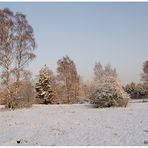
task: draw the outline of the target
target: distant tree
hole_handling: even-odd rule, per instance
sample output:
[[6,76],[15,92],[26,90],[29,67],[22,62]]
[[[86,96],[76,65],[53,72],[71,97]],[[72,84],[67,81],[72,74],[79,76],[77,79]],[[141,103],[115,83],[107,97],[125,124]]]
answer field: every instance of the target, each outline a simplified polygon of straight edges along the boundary
[[36,91],[37,95],[36,96],[39,100],[40,103],[47,104],[52,104],[53,102],[54,93],[51,87],[51,81],[50,72],[47,66],[46,65],[40,70],[39,74],[38,78],[39,77],[38,81],[35,86]]
[[104,70],[100,62],[96,62],[98,63],[95,63],[94,69],[95,81],[101,81],[102,78],[104,74]]
[[75,64],[74,63],[73,68],[71,72],[71,84],[72,82],[71,89],[71,96],[70,94],[71,98],[72,98],[75,100],[73,101],[74,103],[79,101],[79,97],[78,99],[80,92],[80,76],[78,76]]
[[125,87],[125,91],[129,94],[132,99],[137,99],[146,98],[147,96],[147,91],[144,86],[144,84],[140,83],[139,84],[135,84],[134,82],[131,83],[126,85]]
[[[0,64],[2,71],[2,72],[1,76],[3,85],[6,87],[6,101],[7,99],[6,107],[13,108],[13,102],[17,99],[14,97],[18,96],[17,94],[20,86],[19,85],[22,80],[22,79],[27,72],[24,67],[29,64],[35,57],[35,55],[33,52],[36,46],[35,45],[35,41],[32,27],[29,25],[25,15],[21,13],[17,13],[15,14],[10,10],[6,8],[2,10],[0,8]],[[15,89],[11,92],[10,86],[11,84],[15,85]]]
[[111,76],[117,78],[117,73],[115,68],[113,69],[110,64],[107,64],[104,69],[100,62],[97,62],[94,67],[94,73],[95,77],[93,83],[96,88],[100,83],[102,83],[103,78],[106,76]]
[[66,100],[67,98],[67,103],[73,103],[78,101],[79,92],[79,88],[80,78],[77,72],[77,70],[74,62],[67,56],[65,57],[64,57],[57,62],[58,66],[57,69],[58,77],[62,87],[63,87],[63,91],[65,94]]
[[107,64],[105,67],[104,71],[104,75],[109,75],[110,76],[117,77],[117,73],[115,68],[113,69],[110,64]]
[[143,65],[143,69],[142,80],[147,88],[148,90],[148,61],[145,61]]

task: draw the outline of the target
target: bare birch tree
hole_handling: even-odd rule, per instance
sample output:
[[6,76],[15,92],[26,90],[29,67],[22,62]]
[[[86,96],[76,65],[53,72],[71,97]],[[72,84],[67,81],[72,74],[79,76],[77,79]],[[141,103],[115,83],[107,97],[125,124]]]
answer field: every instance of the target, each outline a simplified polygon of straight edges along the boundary
[[5,10],[0,10],[0,65],[2,69],[2,75],[1,73],[2,83],[5,87],[6,86],[7,93],[6,94],[6,99],[7,105],[11,100],[12,99],[11,96],[10,84],[11,78],[11,74],[13,70],[12,66],[14,55],[14,43],[13,39],[14,35],[14,24],[13,19],[14,15],[13,12],[8,9],[3,9]]
[[[6,95],[7,101],[7,106],[11,109],[15,100],[15,97],[19,89],[19,86],[21,79],[27,72],[24,67],[31,62],[35,57],[35,54],[33,54],[33,50],[35,49],[35,41],[32,27],[29,25],[25,15],[21,13],[17,13],[15,14],[10,10],[6,8],[7,9],[0,10],[0,66],[2,70],[1,79],[2,77],[2,82],[6,88],[6,92],[7,96]],[[15,89],[11,90],[10,86],[16,84]]]
[[77,73],[76,67],[74,62],[67,56],[65,57],[61,58],[63,59],[58,60],[57,65],[58,63],[57,73],[58,71],[58,77],[60,82],[64,88],[64,91],[66,95],[65,97],[66,97],[68,103],[72,103],[76,101],[78,101],[79,89],[79,85],[80,79]]
[[15,17],[16,21],[16,26],[17,28],[15,34],[15,64],[14,73],[16,84],[16,95],[18,90],[20,82],[23,77],[23,76],[27,71],[24,69],[26,66],[28,64],[36,57],[33,51],[35,48],[36,47],[35,42],[33,31],[33,28],[29,25],[25,15],[21,13],[16,13]]

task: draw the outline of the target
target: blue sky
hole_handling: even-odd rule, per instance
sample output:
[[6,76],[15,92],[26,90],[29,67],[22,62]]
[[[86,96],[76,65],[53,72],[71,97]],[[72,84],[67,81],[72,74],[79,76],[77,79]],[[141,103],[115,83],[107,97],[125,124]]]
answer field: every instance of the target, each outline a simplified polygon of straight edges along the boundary
[[99,3],[75,3],[65,3],[53,3],[49,2],[43,3],[33,3],[29,2],[23,3],[4,3],[0,2],[0,10],[6,7],[9,8],[15,12],[17,11],[22,12],[27,15],[27,19],[34,29],[35,36],[38,46],[35,52],[38,57],[30,64],[29,68],[33,73],[33,75],[36,75],[43,65],[46,64],[48,65],[50,69],[56,72],[57,64],[57,60],[61,58],[66,55],[71,56],[69,57],[75,61],[79,74],[83,77],[84,80],[91,80],[93,77],[93,69],[95,62],[100,61],[104,65],[109,63],[116,68],[120,79],[124,84],[128,83],[132,81],[139,82],[142,71],[142,66],[144,61],[148,59],[148,3],[116,3],[114,2],[110,3],[104,2],[106,3],[97,2]]

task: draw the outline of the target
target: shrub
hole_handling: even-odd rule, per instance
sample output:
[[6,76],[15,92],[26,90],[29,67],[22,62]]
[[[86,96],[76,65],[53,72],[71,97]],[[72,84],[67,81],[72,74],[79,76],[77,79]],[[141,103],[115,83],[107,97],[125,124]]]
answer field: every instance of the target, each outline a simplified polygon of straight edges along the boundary
[[4,102],[5,108],[16,109],[16,108],[31,107],[31,106],[34,102],[34,87],[32,85],[31,81],[21,81],[19,85],[19,90],[18,88],[17,93],[13,93],[14,89],[15,91],[15,85],[16,87],[15,83],[11,84],[11,90],[10,88],[11,92],[11,99],[7,99],[7,91],[4,89],[2,93],[3,93]]
[[96,106],[94,107],[110,107],[114,106],[121,107],[126,107],[128,103],[129,96],[124,90],[121,84],[117,79],[117,78],[110,76],[104,76],[101,82],[98,86],[96,90],[90,97],[90,102]]

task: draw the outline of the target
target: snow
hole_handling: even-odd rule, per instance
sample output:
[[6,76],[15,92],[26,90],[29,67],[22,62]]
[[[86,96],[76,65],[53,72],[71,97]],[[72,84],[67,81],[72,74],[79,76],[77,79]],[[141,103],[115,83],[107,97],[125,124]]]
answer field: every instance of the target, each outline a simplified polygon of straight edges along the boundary
[[96,108],[92,108],[92,106],[87,104],[73,105],[35,105],[31,108],[25,109],[19,109],[12,111],[0,111],[0,145],[28,145],[35,146],[33,145],[55,146],[53,145],[62,146],[73,146],[92,145],[92,146],[99,145],[114,145],[131,145],[129,146],[135,145],[139,146],[144,145],[148,145],[148,102],[144,103],[131,103],[125,108],[104,108],[100,109]]

